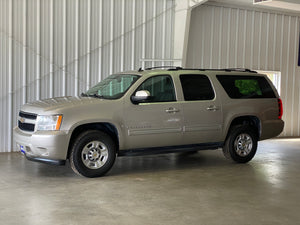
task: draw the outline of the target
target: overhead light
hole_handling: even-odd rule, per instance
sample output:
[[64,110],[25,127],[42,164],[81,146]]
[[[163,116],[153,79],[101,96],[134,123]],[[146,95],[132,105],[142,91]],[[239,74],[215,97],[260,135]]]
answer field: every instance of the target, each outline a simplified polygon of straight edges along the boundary
[[286,1],[278,0],[253,0],[253,4],[261,5],[271,7],[278,8],[286,10],[300,11],[300,7],[299,0],[284,0]]
[[253,4],[264,2],[269,1],[273,1],[271,0],[253,0]]

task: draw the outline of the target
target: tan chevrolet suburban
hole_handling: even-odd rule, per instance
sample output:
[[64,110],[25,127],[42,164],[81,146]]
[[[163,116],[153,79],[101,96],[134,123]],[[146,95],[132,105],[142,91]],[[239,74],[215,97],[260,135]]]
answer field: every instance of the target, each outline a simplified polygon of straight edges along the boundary
[[101,176],[108,172],[114,163],[116,156],[163,153],[222,148],[224,154],[227,158],[239,163],[245,163],[251,160],[255,155],[258,141],[274,137],[282,132],[284,125],[282,118],[282,102],[274,86],[266,76],[247,69],[228,69],[218,70],[196,69],[185,69],[178,67],[150,68],[143,70],[124,72],[111,75],[97,84],[79,97],[61,97],[37,101],[23,105],[19,113],[18,126],[14,128],[14,135],[18,148],[30,160],[61,165],[69,158],[72,169],[78,174],[87,177],[96,177]]

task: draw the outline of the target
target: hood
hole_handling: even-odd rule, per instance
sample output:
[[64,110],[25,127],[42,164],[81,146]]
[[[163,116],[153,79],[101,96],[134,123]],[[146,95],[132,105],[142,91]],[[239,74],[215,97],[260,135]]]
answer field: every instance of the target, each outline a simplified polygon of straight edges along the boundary
[[75,109],[78,107],[81,107],[88,104],[88,105],[98,103],[102,101],[107,101],[107,100],[95,98],[87,97],[77,97],[68,96],[64,97],[61,97],[46,99],[28,103],[22,106],[21,111],[28,112],[36,114],[43,114],[61,113],[63,110],[71,107]]

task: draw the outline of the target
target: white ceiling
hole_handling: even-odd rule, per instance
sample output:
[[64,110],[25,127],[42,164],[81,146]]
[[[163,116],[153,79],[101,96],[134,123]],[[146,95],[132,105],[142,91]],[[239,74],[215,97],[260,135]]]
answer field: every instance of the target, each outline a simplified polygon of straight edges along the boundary
[[257,4],[253,4],[253,0],[210,0],[212,1],[221,3],[225,3],[237,5],[252,6],[250,7],[265,8],[278,10],[285,11],[289,11],[295,13],[300,13],[300,0],[271,0],[265,1],[261,3]]

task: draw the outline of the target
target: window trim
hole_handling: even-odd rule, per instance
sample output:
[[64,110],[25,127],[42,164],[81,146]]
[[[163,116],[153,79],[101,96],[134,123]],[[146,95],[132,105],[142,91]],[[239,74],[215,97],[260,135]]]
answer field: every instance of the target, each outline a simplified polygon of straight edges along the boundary
[[[157,104],[174,103],[178,102],[178,99],[176,87],[173,77],[169,74],[160,74],[156,75],[153,75],[147,78],[143,81],[142,82],[135,90],[130,97],[130,98],[135,95],[139,88],[148,80],[152,78],[161,76],[165,76],[170,78],[172,82],[174,90],[175,100],[173,101],[166,101],[152,102],[148,102],[140,103],[137,105],[142,105]],[[132,101],[131,103],[133,104]]]
[[[274,91],[272,86],[264,76],[255,74],[257,75],[241,74],[233,75],[218,74],[216,77],[218,81],[227,95],[230,99],[267,99],[276,98],[276,94]],[[260,87],[261,83],[260,84],[259,79],[263,79],[270,88],[272,91],[272,93],[273,97],[267,97],[263,95],[267,93],[265,92],[264,91],[261,87],[262,95],[261,97],[253,97],[251,98],[246,96],[238,97],[232,97],[222,83],[220,79],[220,78],[224,77],[228,77],[227,78],[231,77],[235,77],[237,78],[233,80],[235,81],[239,79],[239,77],[241,77],[240,79],[249,79],[253,78],[253,80],[257,80]]]
[[[191,73],[184,73],[186,74],[181,74],[179,75],[179,79],[182,91],[183,99],[184,102],[199,102],[210,101],[214,101],[216,98],[216,93],[214,85],[212,81],[209,76],[205,75],[207,74]],[[187,75],[198,76],[203,76],[207,78],[210,83],[213,93],[214,97],[210,99],[198,100],[186,100],[185,98],[184,91],[181,80],[181,76],[189,76]]]

